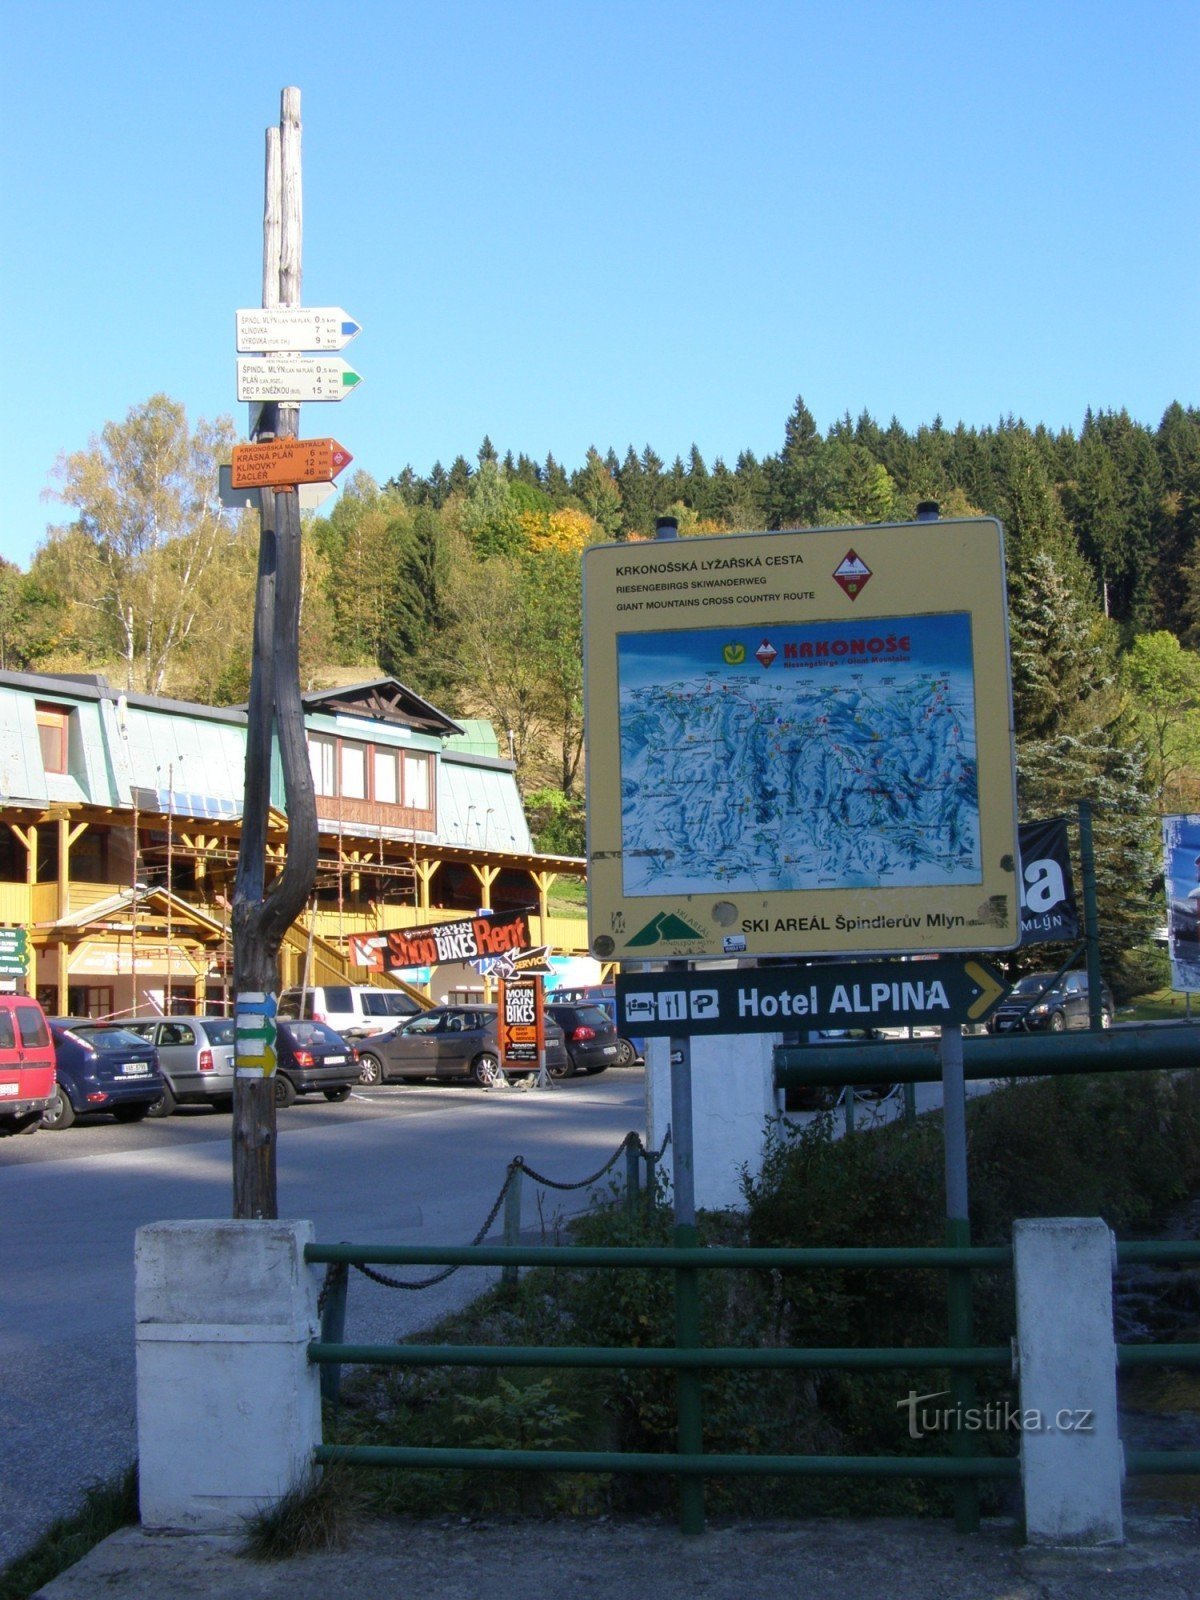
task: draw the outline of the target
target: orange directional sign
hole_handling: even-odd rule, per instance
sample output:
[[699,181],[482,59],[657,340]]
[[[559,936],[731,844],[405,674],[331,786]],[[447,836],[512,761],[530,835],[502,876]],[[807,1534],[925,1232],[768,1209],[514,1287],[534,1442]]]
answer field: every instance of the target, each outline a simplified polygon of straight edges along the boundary
[[260,487],[290,487],[305,483],[332,482],[354,457],[332,438],[302,439],[286,437],[271,441],[233,446],[230,488],[236,490]]

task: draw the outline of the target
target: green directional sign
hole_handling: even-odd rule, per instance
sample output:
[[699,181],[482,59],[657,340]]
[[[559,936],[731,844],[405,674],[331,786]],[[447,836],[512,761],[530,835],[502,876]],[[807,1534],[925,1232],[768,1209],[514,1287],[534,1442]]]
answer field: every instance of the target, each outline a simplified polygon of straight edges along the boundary
[[0,928],[0,977],[20,977],[27,973],[29,962],[29,948],[27,931],[23,928]]
[[979,959],[940,958],[907,962],[871,962],[831,965],[797,965],[757,969],[619,974],[616,985],[619,1031],[646,1036],[709,1035],[864,1027],[979,1023],[986,1018],[1010,990],[1005,980]]

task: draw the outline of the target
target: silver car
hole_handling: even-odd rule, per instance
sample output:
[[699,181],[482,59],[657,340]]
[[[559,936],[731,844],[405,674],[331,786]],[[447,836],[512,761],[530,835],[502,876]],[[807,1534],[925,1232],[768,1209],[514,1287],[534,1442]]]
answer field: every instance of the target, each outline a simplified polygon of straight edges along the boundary
[[178,1104],[208,1104],[221,1111],[232,1110],[235,1074],[234,1053],[235,1025],[232,1018],[171,1016],[127,1020],[122,1025],[155,1045],[167,1088],[162,1098],[150,1108],[149,1116],[162,1117],[170,1115]]

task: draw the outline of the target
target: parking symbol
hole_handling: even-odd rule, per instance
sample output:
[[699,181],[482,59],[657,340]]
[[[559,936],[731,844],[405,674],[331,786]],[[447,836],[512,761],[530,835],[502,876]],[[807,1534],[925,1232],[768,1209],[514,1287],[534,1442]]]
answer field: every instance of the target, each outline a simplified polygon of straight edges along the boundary
[[717,990],[694,990],[690,996],[690,1017],[695,1020],[713,1020],[719,1018],[719,996]]

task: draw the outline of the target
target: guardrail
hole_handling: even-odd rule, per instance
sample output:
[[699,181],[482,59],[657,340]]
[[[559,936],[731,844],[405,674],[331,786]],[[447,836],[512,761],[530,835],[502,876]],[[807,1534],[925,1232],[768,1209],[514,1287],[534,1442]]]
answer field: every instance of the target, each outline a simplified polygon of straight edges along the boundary
[[978,1487],[980,1480],[1018,1477],[1017,1458],[971,1454],[968,1434],[954,1434],[950,1456],[845,1456],[705,1454],[702,1403],[696,1376],[707,1369],[851,1370],[1012,1368],[1011,1347],[947,1346],[880,1348],[707,1347],[701,1343],[694,1279],[700,1270],[800,1270],[840,1268],[977,1270],[1012,1267],[1010,1247],[745,1248],[526,1246],[365,1246],[307,1245],[305,1261],[336,1267],[374,1265],[596,1268],[604,1270],[663,1268],[676,1273],[676,1340],[665,1347],[348,1345],[326,1336],[330,1327],[323,1322],[322,1338],[309,1346],[309,1361],[333,1368],[348,1364],[407,1366],[670,1369],[678,1372],[677,1433],[681,1448],[673,1452],[527,1450],[322,1444],[317,1451],[317,1462],[371,1466],[539,1471],[672,1473],[680,1479],[684,1532],[699,1532],[703,1526],[703,1503],[683,1494],[684,1482],[719,1475],[906,1477],[953,1480]]
[[[1184,1022],[1103,1030],[1082,1030],[1060,1034],[1017,1033],[963,1038],[963,1075],[966,1080],[999,1079],[1013,1077],[1193,1068],[1200,1057],[1200,1024]],[[937,1082],[942,1076],[937,1041],[916,1040],[900,1042],[872,1042],[859,1048],[806,1045],[782,1045],[775,1048],[776,1086],[782,1089],[812,1085]]]
[[[1117,1345],[1118,1370],[1152,1367],[1200,1368],[1200,1344],[1127,1343]],[[1117,1242],[1116,1253],[1117,1265],[1200,1265],[1200,1241],[1144,1241],[1140,1242]],[[1172,1475],[1200,1473],[1200,1451],[1192,1450],[1154,1451],[1132,1449],[1125,1454],[1126,1471],[1131,1475]]]
[[[321,1338],[308,1345],[308,1358],[326,1373],[350,1364],[407,1367],[673,1370],[680,1375],[676,1422],[679,1450],[632,1452],[322,1444],[315,1453],[318,1463],[407,1468],[674,1474],[682,1487],[711,1476],[827,1476],[930,1479],[955,1483],[976,1496],[982,1481],[1018,1478],[1019,1458],[972,1453],[970,1434],[951,1434],[951,1454],[924,1456],[746,1455],[704,1452],[702,1411],[696,1378],[706,1370],[946,1370],[954,1374],[1013,1369],[1011,1345],[853,1348],[711,1347],[702,1344],[696,1315],[677,1316],[675,1343],[663,1347],[382,1345],[342,1343],[330,1330],[345,1312],[341,1311],[326,1309]],[[305,1247],[306,1262],[344,1271],[350,1266],[493,1266],[511,1274],[524,1267],[614,1270],[659,1268],[675,1272],[677,1308],[697,1305],[686,1283],[701,1270],[942,1269],[955,1273],[1012,1268],[1011,1247],[730,1248],[477,1245],[456,1246],[312,1245]],[[1116,1347],[1119,1369],[1200,1365],[1200,1344],[1124,1344]],[[1119,1243],[1118,1264],[1200,1264],[1200,1241]],[[1200,1472],[1200,1451],[1127,1451],[1125,1468],[1129,1474],[1179,1474]],[[698,1520],[682,1518],[686,1533],[703,1529],[703,1499]]]

